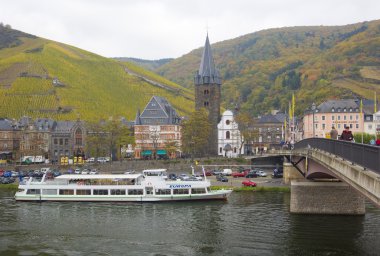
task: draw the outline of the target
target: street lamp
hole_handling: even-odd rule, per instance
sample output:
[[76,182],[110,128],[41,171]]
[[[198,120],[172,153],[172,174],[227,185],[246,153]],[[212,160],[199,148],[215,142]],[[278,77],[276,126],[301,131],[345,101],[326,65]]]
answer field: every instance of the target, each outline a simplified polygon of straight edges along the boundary
[[312,119],[313,129],[313,139],[315,136],[315,116],[314,118],[316,108],[316,104],[313,102],[311,107],[312,111],[312,115],[313,121]]

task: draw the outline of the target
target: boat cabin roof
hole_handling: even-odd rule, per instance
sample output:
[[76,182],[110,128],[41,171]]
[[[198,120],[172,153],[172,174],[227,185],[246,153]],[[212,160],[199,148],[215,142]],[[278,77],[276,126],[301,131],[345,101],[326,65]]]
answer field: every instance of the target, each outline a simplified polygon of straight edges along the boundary
[[65,175],[57,176],[56,179],[77,180],[81,180],[90,179],[94,180],[95,179],[136,179],[142,176],[141,174],[98,174],[94,175],[88,174],[90,175],[82,174],[67,174]]

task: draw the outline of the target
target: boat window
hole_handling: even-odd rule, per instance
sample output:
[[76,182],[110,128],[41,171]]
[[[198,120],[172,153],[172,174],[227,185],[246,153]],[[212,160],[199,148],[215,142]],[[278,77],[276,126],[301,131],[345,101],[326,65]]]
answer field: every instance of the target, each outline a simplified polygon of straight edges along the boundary
[[187,189],[173,189],[173,194],[189,194],[189,190]]
[[207,187],[207,191],[210,192],[211,192],[211,191],[210,187]]
[[143,195],[143,190],[141,189],[132,189],[128,190],[128,195]]
[[122,189],[111,189],[111,195],[126,195],[126,190]]
[[91,195],[91,190],[89,189],[77,189],[76,191],[76,195]]
[[206,190],[203,188],[192,188],[191,190],[191,194],[202,194],[206,193]]
[[27,192],[27,194],[40,194],[40,189],[28,189]]
[[171,193],[171,189],[156,189],[155,192],[156,195],[170,195]]
[[93,195],[108,195],[108,190],[104,189],[94,189],[93,191]]
[[74,190],[66,189],[60,189],[59,192],[60,195],[74,195]]
[[42,194],[47,195],[57,195],[57,189],[43,189],[42,192]]

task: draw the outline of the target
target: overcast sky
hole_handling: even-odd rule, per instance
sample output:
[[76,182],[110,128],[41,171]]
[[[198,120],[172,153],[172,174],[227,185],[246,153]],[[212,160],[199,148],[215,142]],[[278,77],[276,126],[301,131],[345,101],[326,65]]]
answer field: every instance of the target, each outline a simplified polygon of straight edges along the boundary
[[10,24],[13,28],[45,38],[69,44],[108,57],[134,57],[146,59],[155,59],[171,57],[179,57],[196,48],[203,46],[208,28],[211,43],[233,38],[264,29],[278,27],[312,25],[342,25],[371,20],[380,19],[380,0],[221,0],[0,0],[0,20],[5,24]]

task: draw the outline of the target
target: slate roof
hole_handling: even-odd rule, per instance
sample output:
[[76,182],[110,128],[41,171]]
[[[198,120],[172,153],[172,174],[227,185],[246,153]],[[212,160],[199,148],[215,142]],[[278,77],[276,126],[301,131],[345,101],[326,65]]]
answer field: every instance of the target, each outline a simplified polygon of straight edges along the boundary
[[157,96],[153,96],[141,114],[138,109],[135,122],[136,125],[141,125],[141,124],[145,125],[164,124],[179,124],[181,118],[177,114],[175,110],[168,101],[164,98]]
[[260,118],[258,122],[261,123],[284,123],[285,117],[286,119],[286,114],[282,113],[278,113],[275,115],[265,115]]
[[[322,103],[318,106],[317,107],[316,111],[320,113],[327,113],[338,112],[359,113],[360,111],[360,100],[358,99],[344,99],[342,100],[329,100]],[[363,112],[367,114],[371,114],[374,112],[373,105],[374,102],[371,100],[364,99],[362,100],[363,104]],[[309,113],[311,112],[309,109]],[[343,110],[346,109],[346,111]],[[352,111],[349,110],[351,109]]]
[[208,35],[207,35],[205,44],[199,69],[195,76],[195,83],[196,85],[205,84],[216,84],[221,85],[221,79],[219,71],[217,70],[215,66],[211,48],[209,41]]
[[0,130],[5,131],[9,131],[14,130],[14,126],[12,125],[12,121],[4,118],[0,118]]
[[48,131],[54,129],[56,125],[56,122],[54,120],[45,118],[38,118],[34,123],[37,130],[43,130]]
[[72,128],[73,128],[76,123],[77,122],[71,121],[57,121],[54,131],[54,132],[61,133],[70,133]]

